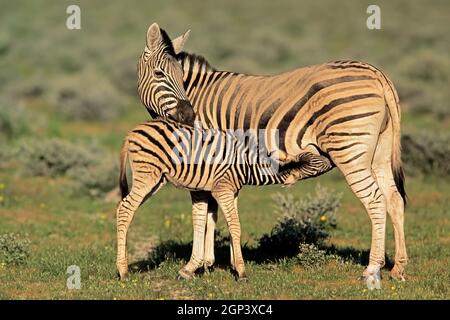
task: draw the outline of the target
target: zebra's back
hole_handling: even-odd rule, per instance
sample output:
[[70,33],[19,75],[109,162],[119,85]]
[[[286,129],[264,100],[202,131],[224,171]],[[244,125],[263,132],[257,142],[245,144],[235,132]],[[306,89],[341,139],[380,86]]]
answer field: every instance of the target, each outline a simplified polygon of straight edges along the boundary
[[294,166],[281,172],[275,161],[267,155],[263,155],[255,139],[249,139],[232,131],[212,130],[206,130],[199,128],[195,128],[165,119],[157,119],[136,126],[126,137],[127,150],[132,168],[138,173],[155,170],[164,175],[170,182],[179,187],[191,190],[198,190],[211,191],[215,183],[225,175],[232,175],[235,185],[267,185],[283,183],[290,175],[298,169]]
[[[195,70],[184,65],[185,78],[195,79],[184,85],[197,115],[197,119],[207,128],[219,128],[265,130],[267,149],[280,149],[290,154],[298,154],[312,143],[326,152],[327,145],[317,140],[316,135],[324,130],[326,125],[347,115],[364,114],[372,112],[384,112],[384,94],[380,79],[386,76],[371,65],[355,61],[337,61],[298,69],[274,76],[253,76],[217,71],[210,72],[214,77],[207,74],[195,78]],[[272,140],[275,133],[278,141]],[[187,70],[194,73],[190,76]]]

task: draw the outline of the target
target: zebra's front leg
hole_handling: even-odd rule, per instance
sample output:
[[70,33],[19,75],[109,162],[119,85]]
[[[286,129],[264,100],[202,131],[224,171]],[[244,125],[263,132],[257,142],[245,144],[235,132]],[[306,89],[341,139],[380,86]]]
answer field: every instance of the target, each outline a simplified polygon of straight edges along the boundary
[[215,228],[217,221],[218,216],[217,215],[218,210],[218,206],[217,202],[209,192],[208,194],[208,201],[206,231],[205,241],[204,264],[204,269],[207,273],[210,267],[212,267],[215,261],[214,247],[215,241]]
[[193,277],[196,270],[203,266],[205,247],[205,231],[207,223],[207,219],[208,203],[209,193],[201,191],[191,191],[192,209],[193,233],[193,244],[191,257],[188,263],[183,268],[179,270],[179,276],[185,279],[189,279]]

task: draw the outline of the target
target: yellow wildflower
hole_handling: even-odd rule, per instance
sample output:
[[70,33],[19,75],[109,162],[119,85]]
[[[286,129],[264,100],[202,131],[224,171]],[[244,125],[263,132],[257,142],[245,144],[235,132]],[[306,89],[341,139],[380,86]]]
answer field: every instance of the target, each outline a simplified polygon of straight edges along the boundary
[[327,219],[325,215],[323,215],[320,217],[320,221],[325,222]]

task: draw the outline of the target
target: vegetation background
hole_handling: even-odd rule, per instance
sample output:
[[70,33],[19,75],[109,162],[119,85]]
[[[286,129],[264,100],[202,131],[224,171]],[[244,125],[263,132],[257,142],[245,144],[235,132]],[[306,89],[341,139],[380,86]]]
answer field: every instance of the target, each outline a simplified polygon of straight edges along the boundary
[[[302,1],[296,0],[268,1],[174,1],[170,0],[130,1],[0,1],[0,235],[0,298],[101,299],[238,299],[448,299],[450,295],[450,218],[449,214],[450,134],[450,41],[448,30],[450,2],[444,0],[422,1]],[[145,44],[146,29],[155,20],[174,38],[188,29],[193,30],[185,50],[203,55],[218,69],[259,74],[272,74],[298,67],[339,59],[359,59],[376,65],[388,74],[398,88],[402,107],[403,157],[406,167],[409,198],[405,226],[410,259],[407,283],[398,283],[388,279],[388,270],[384,270],[383,290],[369,291],[358,279],[367,261],[370,238],[370,223],[364,210],[336,170],[320,178],[299,183],[287,191],[278,187],[246,188],[239,199],[250,282],[236,283],[228,268],[227,231],[220,215],[219,224],[217,265],[212,273],[187,281],[176,281],[176,272],[189,257],[192,234],[189,194],[168,185],[138,211],[130,232],[130,248],[133,271],[129,282],[119,283],[115,269],[115,221],[117,158],[122,139],[133,126],[149,118],[136,93],[136,62]],[[294,250],[280,255],[264,246],[283,245],[299,230],[285,227],[298,227],[297,212],[286,217],[282,211],[296,202],[316,214],[313,226],[327,234],[317,236],[313,246],[295,243]],[[368,30],[366,9],[372,3],[381,7],[382,30]],[[82,289],[68,291],[66,270],[69,265],[80,265]],[[77,3],[81,9],[81,30],[68,30],[66,8]],[[387,246],[388,267],[394,259],[392,226],[388,223]],[[327,188],[313,193],[318,183]],[[327,197],[342,192],[342,198]],[[331,203],[328,208],[319,203]]]

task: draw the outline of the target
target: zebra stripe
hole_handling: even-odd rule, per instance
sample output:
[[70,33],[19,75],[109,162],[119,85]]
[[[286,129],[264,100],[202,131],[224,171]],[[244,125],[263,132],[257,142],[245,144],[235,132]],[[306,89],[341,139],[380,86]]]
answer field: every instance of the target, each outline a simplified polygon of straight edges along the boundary
[[145,105],[155,105],[160,106],[156,109],[148,109],[149,112],[152,117],[162,116],[164,117],[168,116],[177,121],[185,123],[192,123],[194,118],[193,108],[189,102],[182,84],[183,73],[175,57],[176,53],[173,45],[167,46],[163,44],[171,42],[166,32],[160,29],[157,24],[152,24],[149,29],[147,35],[147,45],[139,59],[137,66],[138,76],[138,92],[142,100]]
[[[290,184],[292,180],[307,178],[329,169],[320,166],[332,167],[330,162],[324,163],[311,153],[305,153],[289,167],[279,171],[269,162],[258,159],[254,150],[256,144],[247,142],[230,131],[203,131],[169,120],[159,119],[138,126],[127,135],[121,153],[121,161],[120,184],[123,198],[117,209],[117,217],[118,249],[117,266],[122,279],[126,276],[128,268],[126,249],[126,240],[128,227],[135,212],[142,203],[153,194],[168,180],[178,187],[190,190],[210,191],[223,210],[227,221],[233,244],[233,261],[240,277],[245,277],[245,268],[240,246],[240,225],[237,210],[237,194],[243,185]],[[191,260],[181,271],[190,275],[203,265],[202,261]],[[126,174],[126,161],[128,157],[131,166],[133,179],[132,188],[128,193]],[[204,215],[194,220],[194,232],[204,232],[206,220]],[[196,209],[206,210],[204,204],[197,200],[194,192],[193,199]],[[221,161],[216,160],[224,155]]]
[[[313,153],[326,161],[330,160],[343,174],[352,190],[365,207],[372,222],[372,239],[370,261],[364,275],[379,271],[384,262],[384,226],[377,223],[385,218],[387,211],[390,215],[395,228],[396,256],[393,275],[402,278],[407,259],[403,228],[404,203],[406,198],[400,148],[400,110],[397,93],[391,81],[378,69],[366,63],[354,60],[348,61],[341,60],[294,70],[273,76],[259,76],[216,70],[203,57],[183,52],[172,55],[181,66],[183,78],[181,84],[194,108],[196,118],[204,128],[241,129],[265,129],[265,145],[270,152],[279,151],[291,159],[298,159],[304,153]],[[362,194],[352,183],[370,174],[370,178],[364,181],[368,193]],[[143,103],[151,112],[157,110],[159,115],[168,117],[157,103],[149,104],[142,98]],[[278,141],[270,135],[278,131]],[[167,47],[172,46],[169,41],[160,45]],[[374,203],[380,203],[375,209]]]

